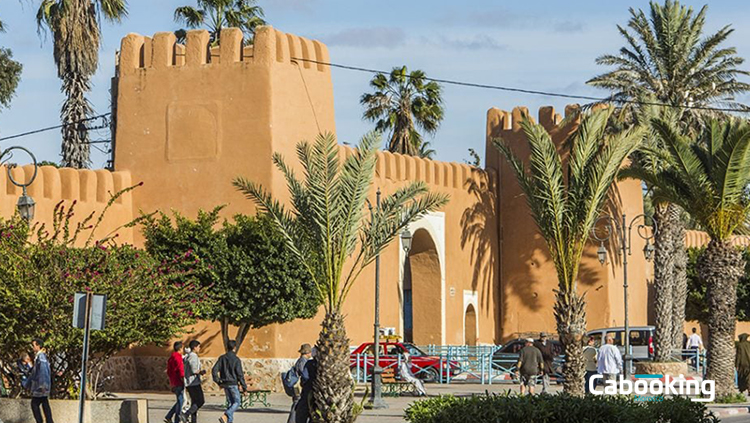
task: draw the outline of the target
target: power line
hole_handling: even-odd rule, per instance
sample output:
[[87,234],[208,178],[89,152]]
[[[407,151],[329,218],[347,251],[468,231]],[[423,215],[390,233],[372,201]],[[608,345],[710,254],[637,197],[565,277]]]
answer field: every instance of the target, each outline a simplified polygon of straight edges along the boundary
[[[422,79],[444,84],[503,91],[568,99],[593,101],[599,103],[620,103],[644,105],[710,111],[749,113],[750,109],[734,108],[727,108],[704,106],[685,106],[654,102],[620,99],[615,99],[610,97],[604,98],[582,95],[569,94],[496,85],[476,83],[436,78],[424,77]],[[292,57],[291,59],[348,70],[376,74],[389,74],[390,72],[380,70],[329,62],[318,61],[316,60]]]
[[[99,119],[102,119],[112,114],[109,112],[100,115],[84,119],[77,121],[39,129],[17,134],[0,138],[0,142],[8,140],[22,137],[35,134],[57,129],[60,129],[68,126],[75,125]],[[100,129],[104,126],[100,126],[100,127],[96,129]],[[90,129],[95,129],[93,128],[87,128]]]

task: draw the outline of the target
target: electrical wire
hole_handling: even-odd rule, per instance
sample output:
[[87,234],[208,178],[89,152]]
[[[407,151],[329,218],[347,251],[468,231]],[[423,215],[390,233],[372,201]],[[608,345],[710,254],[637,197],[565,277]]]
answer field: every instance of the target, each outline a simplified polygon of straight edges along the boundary
[[104,118],[112,114],[109,112],[100,115],[88,118],[73,122],[43,128],[26,132],[4,137],[0,137],[0,142],[12,139],[23,137],[48,131],[63,128],[67,126],[76,125],[82,123]]
[[[677,105],[664,103],[612,98],[608,97],[603,98],[591,96],[570,94],[548,91],[536,90],[513,87],[436,78],[422,77],[422,79],[448,85],[452,85],[476,88],[487,89],[518,93],[576,100],[584,100],[599,103],[614,103],[643,105],[707,111],[743,113],[750,113],[750,108],[728,108],[704,106]],[[331,62],[326,62],[310,59],[292,57],[291,61],[302,61],[341,69],[374,74],[386,74],[391,73],[386,71]],[[0,138],[0,142],[61,128],[111,116],[111,111],[100,115],[74,122],[52,126]],[[411,78],[410,74],[405,76]],[[89,129],[100,129],[99,127]]]
[[[496,85],[476,83],[444,79],[426,77],[422,77],[421,79],[449,85],[453,85],[502,91],[569,99],[578,100],[585,100],[600,103],[619,103],[666,107],[697,110],[725,112],[729,112],[746,113],[750,112],[750,108],[745,109],[739,108],[726,108],[706,106],[701,106],[677,105],[655,102],[621,99],[615,99],[610,97],[604,98],[582,95],[569,94]],[[390,72],[380,70],[329,62],[317,61],[317,60],[292,57],[292,61],[298,60],[341,69],[376,74],[389,74]],[[412,75],[404,75],[408,78]]]

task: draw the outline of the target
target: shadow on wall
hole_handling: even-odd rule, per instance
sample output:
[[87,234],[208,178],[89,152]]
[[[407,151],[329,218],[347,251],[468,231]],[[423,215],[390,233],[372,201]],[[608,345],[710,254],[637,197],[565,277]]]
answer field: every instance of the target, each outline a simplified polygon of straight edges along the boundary
[[482,297],[479,301],[488,313],[491,302],[489,296],[499,288],[492,289],[497,277],[498,255],[497,246],[495,242],[497,235],[496,219],[497,207],[497,199],[494,188],[489,182],[489,178],[482,178],[478,180],[474,178],[468,178],[464,185],[468,193],[476,199],[475,203],[463,212],[460,222],[462,228],[461,239],[461,249],[469,248],[471,252],[471,261],[473,266],[472,281],[472,290],[481,292]]

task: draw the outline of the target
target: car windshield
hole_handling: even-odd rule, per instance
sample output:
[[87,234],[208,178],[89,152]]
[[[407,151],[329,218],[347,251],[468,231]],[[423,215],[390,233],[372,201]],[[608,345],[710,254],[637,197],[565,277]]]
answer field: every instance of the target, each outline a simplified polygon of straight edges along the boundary
[[425,356],[426,354],[414,345],[412,344],[403,344],[403,345],[407,350],[411,356]]

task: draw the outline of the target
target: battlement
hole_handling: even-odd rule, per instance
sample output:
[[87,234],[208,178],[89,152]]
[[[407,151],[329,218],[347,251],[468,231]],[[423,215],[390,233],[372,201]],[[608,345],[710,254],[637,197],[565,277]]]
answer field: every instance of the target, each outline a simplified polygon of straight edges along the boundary
[[[444,162],[388,152],[379,150],[376,154],[377,158],[375,173],[376,178],[385,179],[395,182],[404,181],[422,181],[433,186],[444,187],[450,189],[464,189],[468,180],[476,182],[485,182],[493,178],[494,173],[486,171],[470,165],[452,162]],[[339,151],[340,161],[354,153],[354,148],[341,145]]]
[[237,28],[222,29],[219,46],[209,46],[209,32],[205,30],[188,30],[185,44],[178,43],[173,32],[160,32],[151,37],[131,33],[122,39],[118,63],[119,73],[125,75],[134,73],[139,70],[163,70],[184,67],[217,66],[235,66],[245,63],[253,63],[269,66],[273,64],[297,64],[303,69],[310,69],[327,73],[331,71],[328,66],[310,61],[328,63],[329,59],[328,49],[322,42],[301,37],[276,30],[269,25],[257,28],[253,45],[245,46],[243,42],[243,32]]
[[[528,108],[524,107],[514,107],[511,112],[492,107],[487,111],[487,123],[488,135],[492,135],[499,136],[502,131],[519,131],[521,123],[527,117],[534,121],[534,118],[530,116]],[[549,133],[558,128],[563,119],[561,115],[555,111],[555,108],[551,106],[544,106],[539,108],[538,113],[538,121]],[[567,118],[577,112],[581,107],[576,104],[565,106],[564,116]]]
[[[131,176],[129,172],[113,172],[103,169],[96,170],[65,168],[57,168],[50,166],[41,166],[32,184],[27,187],[28,194],[36,200],[45,199],[56,200],[76,200],[82,203],[95,203],[106,204],[115,193],[131,186]],[[4,185],[6,196],[14,198],[21,195],[22,189],[11,182],[7,174],[7,170],[3,167],[0,171],[0,186]],[[33,164],[11,169],[11,174],[16,181],[23,182],[29,179],[33,172]],[[116,200],[116,204],[124,204],[130,207],[131,201],[131,193],[126,193]]]

